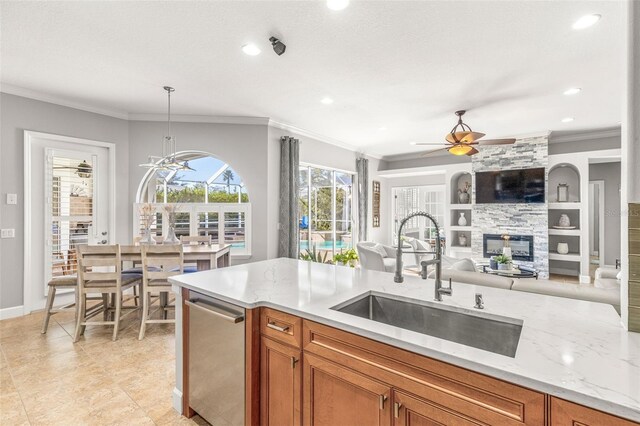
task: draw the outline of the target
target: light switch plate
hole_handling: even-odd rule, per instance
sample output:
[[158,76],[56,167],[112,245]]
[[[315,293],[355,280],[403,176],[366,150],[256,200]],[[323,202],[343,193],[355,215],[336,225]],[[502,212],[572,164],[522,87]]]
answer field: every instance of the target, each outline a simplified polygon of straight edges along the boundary
[[16,205],[17,203],[17,194],[7,193],[6,196],[6,203],[9,205]]
[[15,238],[15,229],[3,229],[2,228],[0,237],[3,238]]

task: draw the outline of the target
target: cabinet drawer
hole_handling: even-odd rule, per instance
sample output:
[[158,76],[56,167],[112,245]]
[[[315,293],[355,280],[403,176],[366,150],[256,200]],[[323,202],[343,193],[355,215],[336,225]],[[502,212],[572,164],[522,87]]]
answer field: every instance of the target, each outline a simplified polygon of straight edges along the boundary
[[640,255],[640,229],[629,229],[629,254],[632,255]]
[[633,228],[640,229],[640,204],[629,204],[629,228]]
[[436,406],[447,407],[451,412],[462,413],[471,420],[482,424],[501,425],[545,425],[545,395],[525,388],[384,344],[359,336],[309,321],[303,320],[304,334],[303,339],[304,351],[316,354],[343,366],[375,378],[396,388],[428,400]]
[[629,284],[629,305],[635,307],[640,307],[640,280],[638,281],[631,281],[630,279]]
[[285,313],[267,308],[262,308],[260,318],[260,330],[262,334],[280,342],[291,345],[301,349],[302,335],[302,322],[301,318]]
[[630,255],[629,258],[629,280],[631,280],[640,281],[640,254],[638,255]]
[[589,408],[557,398],[551,396],[550,426],[574,426],[578,425],[583,426],[638,426],[638,423],[636,423]]

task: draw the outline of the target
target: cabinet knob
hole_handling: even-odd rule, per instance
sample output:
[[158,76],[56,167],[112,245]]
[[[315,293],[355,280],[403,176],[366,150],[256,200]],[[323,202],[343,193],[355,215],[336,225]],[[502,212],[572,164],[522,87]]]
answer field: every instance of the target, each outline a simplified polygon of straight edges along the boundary
[[291,359],[291,368],[294,369],[296,365],[296,364],[299,360],[292,356]]
[[384,410],[385,401],[387,400],[387,396],[385,395],[379,395],[379,406],[380,410]]

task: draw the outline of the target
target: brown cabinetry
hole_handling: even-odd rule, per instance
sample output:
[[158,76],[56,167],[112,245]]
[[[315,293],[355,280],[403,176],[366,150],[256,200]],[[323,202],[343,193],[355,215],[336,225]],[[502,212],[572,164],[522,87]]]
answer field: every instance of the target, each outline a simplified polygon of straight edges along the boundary
[[304,362],[304,426],[334,426],[338,425],[363,426],[390,425],[391,416],[390,405],[390,396],[391,390],[389,386],[364,375],[360,374],[324,359],[305,353]]
[[557,398],[551,396],[550,426],[638,426],[636,423],[580,405]]
[[467,417],[427,400],[419,398],[401,391],[394,391],[393,408],[393,426],[424,426],[447,425],[473,426],[485,424],[475,422]]
[[296,348],[283,344],[262,336],[261,341],[261,369],[260,373],[261,379],[261,424],[274,426],[289,425],[300,425],[301,414],[301,351]]

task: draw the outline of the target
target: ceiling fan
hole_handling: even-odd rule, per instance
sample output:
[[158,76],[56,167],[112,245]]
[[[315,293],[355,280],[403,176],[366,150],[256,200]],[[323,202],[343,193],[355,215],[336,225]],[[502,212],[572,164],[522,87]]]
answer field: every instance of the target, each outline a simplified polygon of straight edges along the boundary
[[517,140],[513,138],[501,139],[479,140],[486,135],[479,132],[474,132],[468,125],[463,122],[462,117],[466,113],[465,109],[454,112],[458,117],[458,122],[445,137],[446,143],[416,143],[415,145],[421,146],[438,145],[445,145],[443,147],[427,151],[421,154],[421,156],[426,156],[439,151],[445,150],[454,155],[463,155],[472,156],[479,152],[476,146],[501,145],[513,144]]
[[74,170],[75,174],[82,178],[87,178],[91,177],[92,171],[92,166],[87,163],[85,159],[81,163],[76,166],[54,166],[53,169],[56,170]]

